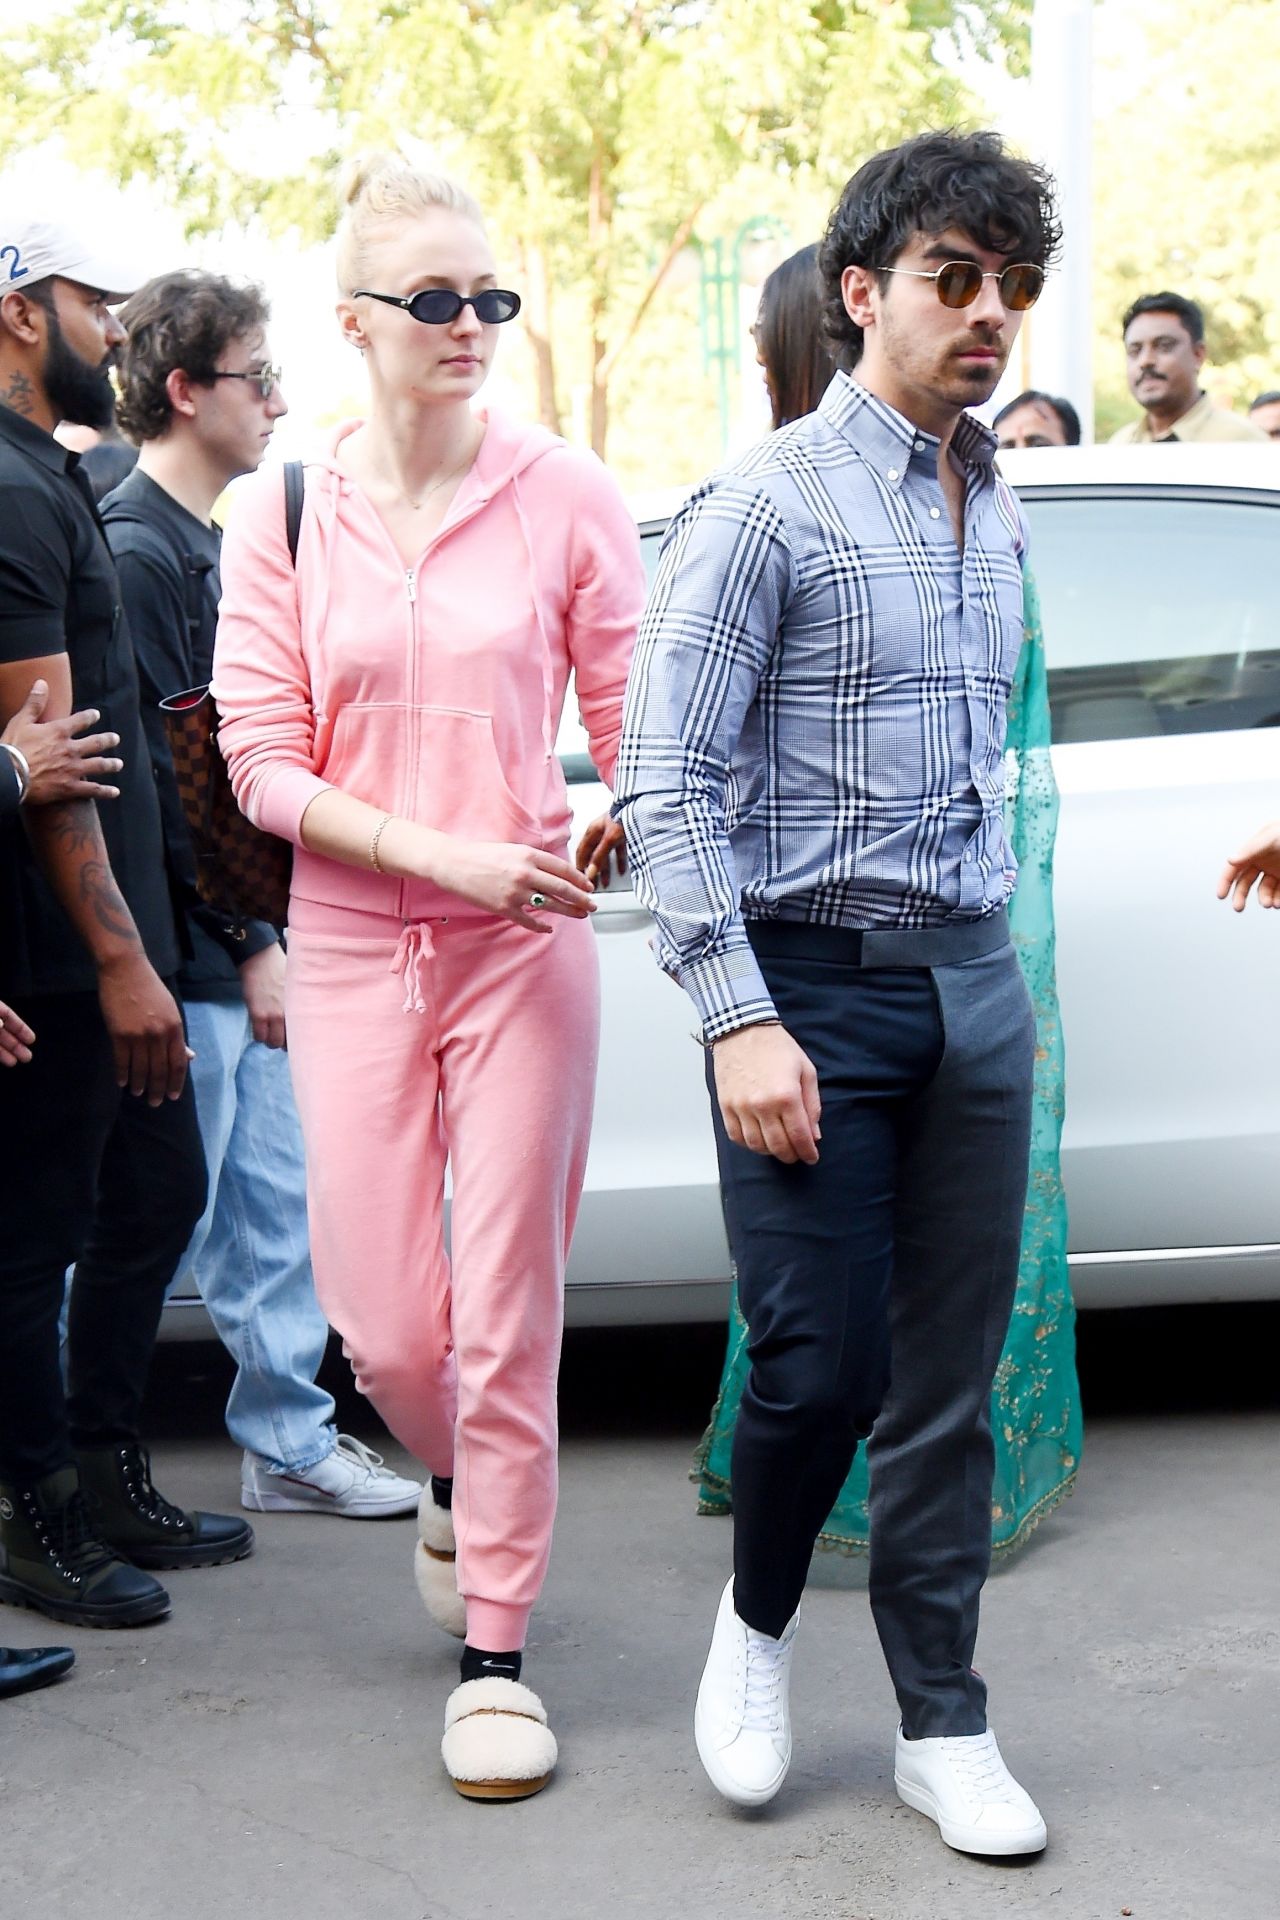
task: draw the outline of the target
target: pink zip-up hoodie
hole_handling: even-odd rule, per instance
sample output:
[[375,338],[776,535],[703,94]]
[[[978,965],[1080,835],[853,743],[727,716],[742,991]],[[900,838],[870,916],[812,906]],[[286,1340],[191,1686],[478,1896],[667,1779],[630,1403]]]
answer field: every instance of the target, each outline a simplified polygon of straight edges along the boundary
[[554,745],[571,670],[595,765],[608,783],[616,760],[626,676],[645,591],[638,534],[614,481],[598,459],[547,432],[488,411],[481,451],[416,565],[407,570],[371,501],[336,467],[336,448],[358,421],[338,428],[325,459],[308,463],[296,571],[288,552],[282,475],[278,467],[255,475],[239,491],[223,544],[214,690],[222,721],[219,736],[239,804],[256,825],[296,843],[290,917],[294,926],[352,926],[366,913],[416,920],[469,909],[433,885],[343,865],[300,846],[301,817],[313,797],[332,786],[412,821],[461,837],[524,843],[563,855],[572,818]]

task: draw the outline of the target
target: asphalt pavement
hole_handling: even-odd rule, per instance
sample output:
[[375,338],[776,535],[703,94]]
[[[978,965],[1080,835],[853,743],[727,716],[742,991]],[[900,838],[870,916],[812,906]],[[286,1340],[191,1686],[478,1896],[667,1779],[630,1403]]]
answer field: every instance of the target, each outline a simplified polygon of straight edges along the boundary
[[[950,1853],[928,1821],[897,1803],[892,1786],[894,1707],[866,1605],[863,1562],[823,1555],[805,1603],[793,1689],[796,1759],[782,1795],[756,1815],[723,1804],[703,1777],[691,1741],[692,1700],[730,1550],[729,1522],[696,1517],[687,1466],[719,1363],[720,1336],[707,1330],[572,1336],[567,1353],[561,1514],[551,1575],[534,1626],[525,1675],[548,1704],[563,1760],[550,1788],[518,1806],[463,1803],[438,1760],[443,1703],[455,1680],[457,1648],[425,1619],[410,1576],[413,1521],[359,1523],[322,1516],[257,1515],[258,1552],[241,1565],[169,1576],[173,1617],[145,1631],[62,1633],[33,1615],[0,1608],[0,1637],[16,1645],[71,1638],[79,1663],[65,1683],[0,1705],[1,1916],[14,1920],[500,1920],[1113,1920],[1274,1920],[1280,1909],[1280,1845],[1274,1793],[1280,1750],[1279,1392],[1274,1374],[1280,1307],[1089,1317],[1082,1342],[1089,1429],[1078,1493],[988,1585],[979,1653],[1004,1754],[1046,1812],[1051,1845],[1033,1862],[994,1864]],[[238,1496],[238,1460],[219,1426],[226,1371],[219,1351],[184,1347],[161,1353],[153,1398],[157,1484],[187,1504],[227,1508]],[[344,1385],[343,1422],[378,1445],[377,1422]]]

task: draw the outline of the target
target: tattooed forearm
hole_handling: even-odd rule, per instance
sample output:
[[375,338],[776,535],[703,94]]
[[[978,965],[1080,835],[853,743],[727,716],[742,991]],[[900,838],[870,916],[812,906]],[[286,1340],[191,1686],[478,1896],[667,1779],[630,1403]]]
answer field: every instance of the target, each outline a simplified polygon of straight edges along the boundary
[[0,389],[0,402],[22,415],[30,417],[35,411],[35,392],[32,381],[18,370],[12,373],[6,388]]
[[102,930],[117,939],[139,947],[141,943],[133,919],[116,883],[109,865],[104,861],[87,860],[81,865],[79,879],[80,893]]
[[94,803],[89,801],[52,803],[45,808],[45,825],[51,842],[62,853],[71,856],[92,852],[100,846],[100,823]]
[[142,950],[141,940],[127,903],[121,894],[111,868],[95,803],[83,801],[30,809],[25,825],[34,853],[72,926],[100,967]]

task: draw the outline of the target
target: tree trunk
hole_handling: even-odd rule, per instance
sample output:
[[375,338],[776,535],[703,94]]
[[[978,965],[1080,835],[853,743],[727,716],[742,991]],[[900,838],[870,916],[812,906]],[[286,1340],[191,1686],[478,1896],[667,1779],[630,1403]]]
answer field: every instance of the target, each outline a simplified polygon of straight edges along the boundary
[[549,281],[545,253],[537,242],[525,241],[520,248],[525,295],[522,313],[526,333],[535,359],[538,399],[538,418],[543,425],[559,436],[564,432],[557,394]]
[[591,448],[602,460],[605,456],[608,420],[608,391],[607,342],[604,337],[608,303],[608,248],[610,239],[611,203],[605,179],[605,156],[602,137],[598,128],[594,140],[588,191],[588,243],[592,270],[590,310],[591,430]]
[[605,456],[608,425],[608,369],[605,364],[606,344],[599,336],[592,336],[591,428],[591,449],[603,460]]

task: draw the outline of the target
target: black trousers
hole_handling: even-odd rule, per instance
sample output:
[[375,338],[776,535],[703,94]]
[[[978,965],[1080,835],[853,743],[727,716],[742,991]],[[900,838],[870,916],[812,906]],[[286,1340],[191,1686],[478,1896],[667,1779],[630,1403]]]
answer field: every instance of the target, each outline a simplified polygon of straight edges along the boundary
[[[165,1293],[203,1209],[206,1189],[205,1163],[190,1080],[179,1100],[155,1108],[116,1087],[110,1043],[95,994],[33,996],[15,1008],[36,1032],[32,1061],[0,1073],[0,1477],[29,1481],[69,1464],[72,1446],[134,1438]],[[67,1268],[75,1266],[68,1337],[68,1386],[64,1393],[58,1329]]]
[[[799,1604],[816,1539],[848,1474],[859,1440],[870,1437],[871,1604],[909,1738],[983,1731],[986,1688],[972,1669],[980,1592],[989,1566],[993,1459],[988,1402],[1014,1299],[1027,1175],[1035,1023],[1018,963],[1009,944],[937,966],[850,962],[859,939],[840,930],[772,923],[751,933],[782,1023],[815,1063],[823,1106],[819,1164],[787,1166],[729,1143],[711,1087],[726,1219],[749,1336],[750,1367],[735,1432],[732,1471],[736,1611],[751,1627],[777,1636]],[[881,953],[946,953],[949,941],[925,933],[875,936]],[[997,927],[940,929],[960,949],[1001,938]]]

